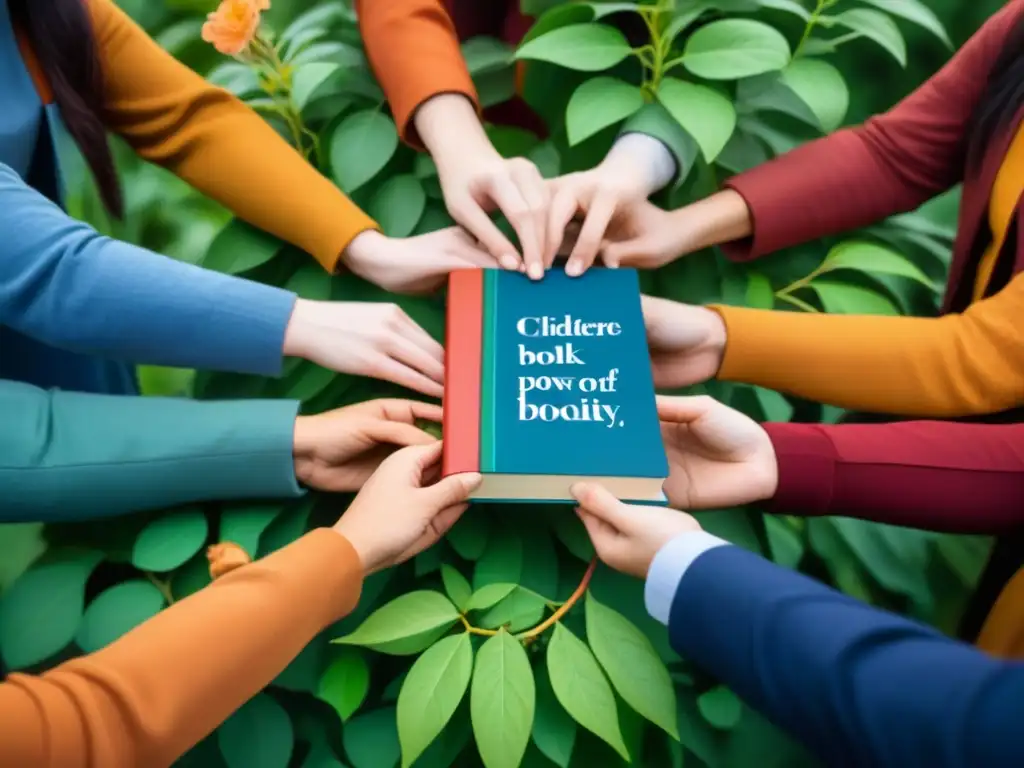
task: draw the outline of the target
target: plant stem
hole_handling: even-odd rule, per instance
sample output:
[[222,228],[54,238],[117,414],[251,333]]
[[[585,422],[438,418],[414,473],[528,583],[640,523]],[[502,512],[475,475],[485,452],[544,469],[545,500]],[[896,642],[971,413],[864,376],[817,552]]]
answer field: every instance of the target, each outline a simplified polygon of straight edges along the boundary
[[818,310],[812,305],[781,290],[774,295],[779,299],[790,303],[807,312],[814,313],[818,313]]
[[470,624],[468,620],[465,616],[460,614],[460,618],[465,629],[468,633],[483,636],[493,636],[499,633],[497,630],[490,630],[476,627]]
[[147,578],[161,593],[167,602],[168,606],[174,603],[175,599],[171,590],[169,583],[158,578],[152,573],[147,571],[145,574]]
[[591,561],[580,583],[572,595],[546,620],[537,626],[518,635],[518,639],[524,642],[528,642],[542,633],[560,620],[586,592],[597,563],[596,555]]
[[816,0],[816,7],[811,13],[807,21],[801,37],[793,53],[793,58],[797,58],[801,53],[803,48],[809,39],[814,28],[818,23],[824,11],[834,5],[837,0]]

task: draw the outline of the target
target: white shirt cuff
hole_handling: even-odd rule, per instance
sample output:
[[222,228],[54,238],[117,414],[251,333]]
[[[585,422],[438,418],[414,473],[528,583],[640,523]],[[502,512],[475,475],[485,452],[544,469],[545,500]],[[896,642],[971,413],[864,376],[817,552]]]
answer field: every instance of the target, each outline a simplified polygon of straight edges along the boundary
[[730,543],[701,530],[697,530],[682,534],[671,540],[660,549],[653,560],[648,573],[645,588],[645,602],[648,613],[662,624],[668,625],[673,600],[686,571],[695,560],[706,551]]
[[625,156],[629,166],[637,169],[642,173],[649,196],[665,187],[676,176],[676,162],[674,156],[660,140],[643,133],[625,133],[618,138],[606,157],[605,162],[617,162]]

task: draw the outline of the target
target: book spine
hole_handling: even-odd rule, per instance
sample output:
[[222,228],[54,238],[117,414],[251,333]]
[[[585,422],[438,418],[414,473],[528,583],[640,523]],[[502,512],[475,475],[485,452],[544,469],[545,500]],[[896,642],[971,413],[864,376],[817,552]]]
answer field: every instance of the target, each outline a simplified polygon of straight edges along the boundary
[[449,277],[445,336],[446,360],[444,380],[443,417],[444,454],[442,464],[442,475],[480,471],[481,378],[482,364],[482,344],[484,313],[484,270],[456,270]]
[[480,418],[480,473],[498,473],[497,444],[495,408],[495,377],[499,354],[497,347],[497,328],[499,293],[499,287],[503,272],[497,269],[484,270],[483,285],[482,338],[481,349]]

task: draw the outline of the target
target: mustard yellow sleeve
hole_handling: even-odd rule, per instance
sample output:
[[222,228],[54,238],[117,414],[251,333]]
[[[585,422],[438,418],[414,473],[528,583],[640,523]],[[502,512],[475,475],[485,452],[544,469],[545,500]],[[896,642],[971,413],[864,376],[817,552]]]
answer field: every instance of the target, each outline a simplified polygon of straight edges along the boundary
[[106,84],[106,122],[111,131],[125,138],[141,157],[167,168],[250,223],[310,253],[329,271],[334,271],[339,256],[355,236],[365,230],[378,228],[375,222],[307,162],[257,114],[224,89],[213,86],[163,50],[111,0],[89,0]]
[[757,385],[846,409],[920,417],[954,417],[997,412],[1024,404],[1024,273],[996,295],[975,304],[962,313],[935,318],[811,314],[715,306],[727,325],[727,344],[719,378]]
[[101,651],[65,663],[38,677],[13,673],[0,687],[0,765],[29,768],[165,768],[206,736],[240,706],[271,682],[315,635],[353,609],[359,597],[363,570],[357,554],[346,539],[330,529],[318,529],[262,560],[242,566],[147,621]]

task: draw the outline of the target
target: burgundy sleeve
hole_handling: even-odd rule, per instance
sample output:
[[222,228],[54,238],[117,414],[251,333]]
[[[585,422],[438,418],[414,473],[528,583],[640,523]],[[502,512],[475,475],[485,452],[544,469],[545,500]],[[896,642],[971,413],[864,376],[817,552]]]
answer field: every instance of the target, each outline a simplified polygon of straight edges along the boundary
[[856,128],[847,129],[811,142],[727,181],[725,186],[738,192],[748,204],[753,222],[753,236],[723,245],[723,252],[734,261],[745,261],[816,238],[866,226],[896,213],[912,210],[963,179],[970,119],[986,85],[988,75],[1006,37],[1024,11],[1024,0],[1012,0],[981,27],[942,69],[894,108]]
[[836,515],[936,531],[995,534],[1024,524],[1024,425],[993,425],[921,421],[888,424],[840,425],[764,424],[776,451],[780,484],[770,504],[772,513],[805,516]]

